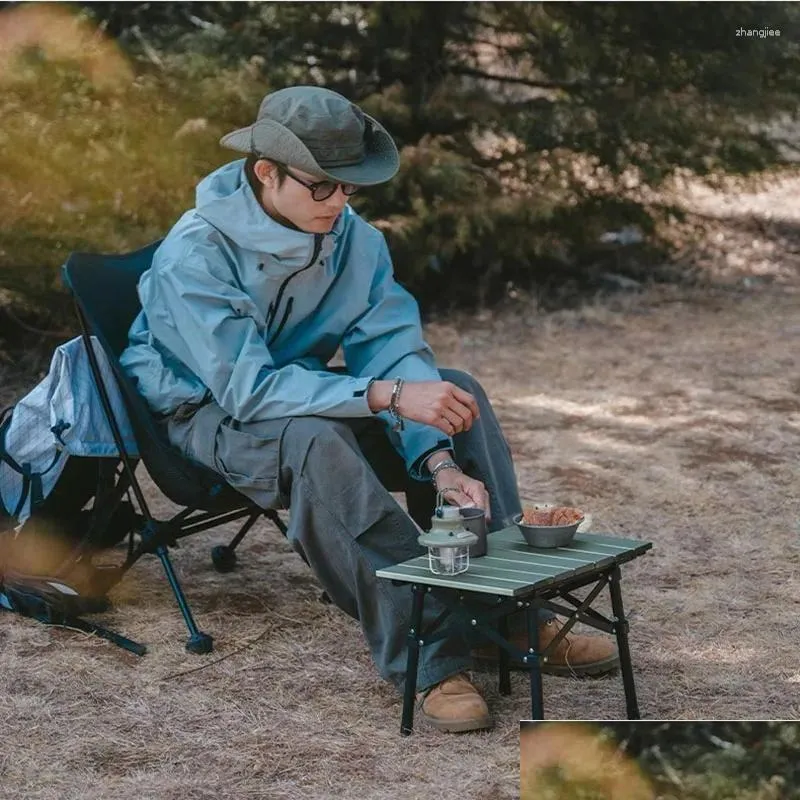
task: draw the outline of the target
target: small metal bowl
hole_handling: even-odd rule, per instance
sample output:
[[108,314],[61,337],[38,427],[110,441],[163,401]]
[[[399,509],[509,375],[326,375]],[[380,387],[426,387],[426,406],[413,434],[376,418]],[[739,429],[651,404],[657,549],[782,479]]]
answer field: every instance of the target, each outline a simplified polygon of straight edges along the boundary
[[512,518],[514,523],[518,528],[529,546],[539,548],[554,548],[566,546],[571,543],[577,530],[584,521],[583,516],[575,522],[568,525],[545,526],[522,524],[522,512]]

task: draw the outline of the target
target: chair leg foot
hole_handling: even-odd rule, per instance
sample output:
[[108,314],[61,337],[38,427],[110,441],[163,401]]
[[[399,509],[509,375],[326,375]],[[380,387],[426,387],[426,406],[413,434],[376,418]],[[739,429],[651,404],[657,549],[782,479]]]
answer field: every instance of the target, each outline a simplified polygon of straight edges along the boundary
[[212,563],[217,571],[221,573],[226,573],[231,571],[235,568],[237,561],[237,557],[235,552],[230,546],[224,545],[218,545],[213,548],[211,552]]
[[213,636],[201,632],[197,632],[189,637],[186,644],[186,650],[191,653],[196,654],[206,654],[213,651]]

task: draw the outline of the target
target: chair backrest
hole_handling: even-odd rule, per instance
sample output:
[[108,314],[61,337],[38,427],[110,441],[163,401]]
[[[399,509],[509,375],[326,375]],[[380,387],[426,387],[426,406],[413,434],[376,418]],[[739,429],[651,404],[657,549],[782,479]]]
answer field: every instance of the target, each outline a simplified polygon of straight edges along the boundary
[[72,294],[80,313],[81,321],[102,345],[111,366],[130,418],[140,455],[151,477],[162,492],[179,505],[211,511],[246,505],[248,500],[222,481],[221,477],[210,469],[186,459],[171,445],[133,381],[122,368],[118,359],[127,344],[129,328],[141,309],[137,288],[140,277],[151,265],[154,254],[160,242],[155,242],[137,251],[120,255],[104,255],[76,252],[71,254],[61,270],[64,283]]
[[115,363],[127,345],[129,328],[141,309],[137,288],[140,277],[149,269],[160,241],[156,241],[139,250],[127,254],[109,255],[76,252],[71,254],[62,269],[64,281],[92,327],[92,333],[101,339],[107,355],[113,354]]

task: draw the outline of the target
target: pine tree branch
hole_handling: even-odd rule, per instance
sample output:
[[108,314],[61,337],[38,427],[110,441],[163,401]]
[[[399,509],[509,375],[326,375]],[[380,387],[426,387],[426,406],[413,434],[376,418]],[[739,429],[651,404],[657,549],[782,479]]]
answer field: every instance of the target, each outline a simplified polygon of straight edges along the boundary
[[61,330],[43,330],[28,324],[19,319],[12,311],[8,304],[0,306],[8,318],[15,324],[26,331],[43,337],[64,339],[71,335],[71,331]]
[[593,88],[609,88],[615,85],[619,85],[621,81],[602,83],[594,83],[578,81],[571,82],[563,81],[550,81],[530,79],[519,76],[493,74],[473,68],[464,66],[452,66],[448,71],[452,74],[468,76],[489,80],[524,85],[534,88],[551,89],[560,89],[570,91],[576,91]]
[[[517,36],[523,35],[518,27],[512,26],[506,26],[494,21],[495,22],[482,18],[478,15],[471,14],[468,12],[463,12],[463,20],[467,23],[479,28],[490,29],[493,33]],[[530,32],[526,31],[529,36]]]

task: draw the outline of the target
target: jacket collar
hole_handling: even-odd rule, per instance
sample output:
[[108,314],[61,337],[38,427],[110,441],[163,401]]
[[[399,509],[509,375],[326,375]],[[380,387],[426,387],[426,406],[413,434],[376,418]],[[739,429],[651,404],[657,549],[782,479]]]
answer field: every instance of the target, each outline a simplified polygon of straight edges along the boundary
[[[315,234],[303,232],[283,225],[266,213],[255,196],[244,173],[244,159],[226,165],[207,176],[196,188],[196,213],[236,243],[241,248],[271,255],[287,267],[304,266],[315,252]],[[338,237],[343,232],[350,209],[346,205],[330,233],[324,235],[320,253],[324,258],[331,253]]]

